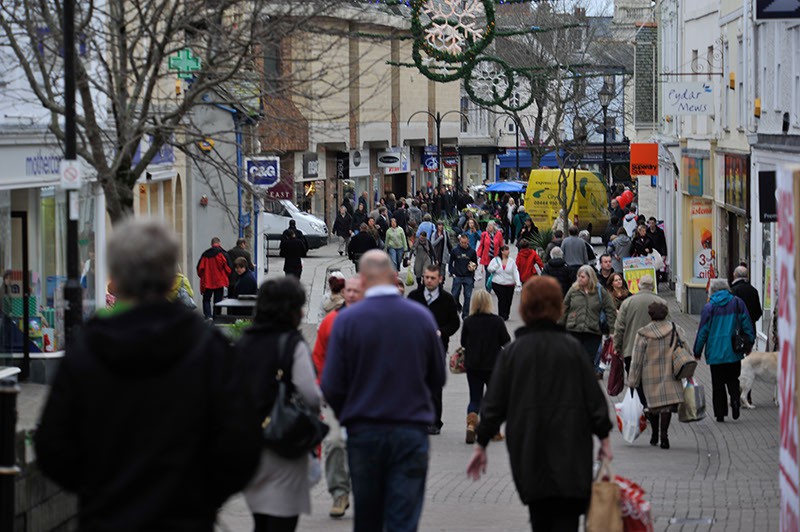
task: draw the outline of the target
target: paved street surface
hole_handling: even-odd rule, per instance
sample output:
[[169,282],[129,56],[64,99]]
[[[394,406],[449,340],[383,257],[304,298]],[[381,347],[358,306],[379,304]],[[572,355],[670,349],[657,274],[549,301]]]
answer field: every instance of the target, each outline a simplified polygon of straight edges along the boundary
[[[657,531],[765,531],[778,529],[778,410],[772,403],[772,387],[758,382],[752,392],[756,410],[743,410],[740,420],[716,424],[711,413],[711,387],[708,366],[701,362],[697,372],[697,380],[705,386],[709,413],[704,421],[682,425],[674,415],[670,430],[671,450],[650,447],[647,432],[633,444],[625,443],[617,430],[612,433],[615,473],[639,483],[647,493],[646,498],[652,503],[652,513]],[[420,529],[426,531],[529,530],[527,511],[520,503],[511,476],[504,442],[489,445],[489,473],[477,483],[467,480],[465,469],[473,447],[463,443],[468,389],[464,375],[449,375],[444,394],[444,427],[441,435],[433,437],[425,504]],[[347,275],[353,272],[352,263],[337,256],[335,244],[312,252],[305,262],[302,282],[310,291],[309,315],[302,329],[312,346],[316,335],[315,326],[327,268],[337,267]],[[312,515],[301,516],[299,530],[334,532],[352,530],[352,507],[343,519],[335,520],[327,516],[331,502],[323,479],[312,491]],[[219,530],[244,531],[252,529],[252,520],[243,499],[235,496],[224,508],[219,518]],[[673,319],[686,329],[692,340],[697,328],[697,317],[678,313],[672,293],[661,293],[669,300]],[[508,326],[510,333],[523,324],[517,317],[516,300]],[[282,260],[273,258],[271,276],[281,275]],[[451,351],[459,344],[457,334],[451,341]]]

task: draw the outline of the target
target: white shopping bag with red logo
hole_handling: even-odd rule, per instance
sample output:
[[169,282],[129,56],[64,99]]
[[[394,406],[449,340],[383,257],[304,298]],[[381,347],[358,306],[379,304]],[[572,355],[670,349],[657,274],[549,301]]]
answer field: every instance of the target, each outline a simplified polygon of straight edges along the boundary
[[632,444],[647,427],[647,420],[644,414],[644,408],[637,394],[634,389],[630,388],[625,392],[623,402],[615,404],[616,417],[618,428],[622,434],[624,440]]
[[615,476],[614,480],[620,489],[620,499],[623,521],[623,528],[625,532],[653,532],[653,523],[650,503],[644,499],[645,492],[639,485],[632,481],[623,477]]

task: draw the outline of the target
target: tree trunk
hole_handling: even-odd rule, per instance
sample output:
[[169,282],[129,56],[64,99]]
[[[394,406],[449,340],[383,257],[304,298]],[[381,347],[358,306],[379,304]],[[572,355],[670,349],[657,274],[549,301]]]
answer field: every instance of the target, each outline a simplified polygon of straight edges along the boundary
[[113,226],[133,216],[133,188],[124,183],[117,174],[108,176],[100,176],[100,181],[106,197],[106,209]]

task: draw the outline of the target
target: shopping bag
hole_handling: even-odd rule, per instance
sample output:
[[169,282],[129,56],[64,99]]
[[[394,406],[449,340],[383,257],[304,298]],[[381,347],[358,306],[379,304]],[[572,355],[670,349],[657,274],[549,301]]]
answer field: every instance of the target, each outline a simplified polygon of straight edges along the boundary
[[589,508],[586,518],[586,531],[591,532],[623,532],[623,521],[621,507],[621,498],[619,485],[611,479],[611,475],[607,461],[603,460],[595,480],[592,485],[592,490]]
[[620,490],[620,503],[624,532],[653,532],[653,523],[650,503],[644,499],[645,492],[639,485],[632,481],[623,477],[615,476],[614,479]]
[[684,385],[684,402],[679,405],[678,412],[679,421],[686,423],[702,420],[706,414],[706,407],[704,389],[703,385],[697,385],[693,379],[687,379]]
[[617,423],[619,429],[625,441],[633,443],[638,437],[647,427],[647,420],[644,414],[644,408],[637,394],[633,388],[626,392],[622,402],[615,404]]
[[405,283],[407,286],[413,286],[415,282],[415,278],[412,269],[408,269],[407,272],[406,276]]
[[622,392],[624,385],[624,363],[621,354],[614,352],[611,357],[609,375],[607,385],[607,391],[610,396],[615,396]]
[[459,347],[449,358],[449,369],[451,373],[456,374],[462,374],[466,372],[464,358],[464,351],[465,351],[463,347]]

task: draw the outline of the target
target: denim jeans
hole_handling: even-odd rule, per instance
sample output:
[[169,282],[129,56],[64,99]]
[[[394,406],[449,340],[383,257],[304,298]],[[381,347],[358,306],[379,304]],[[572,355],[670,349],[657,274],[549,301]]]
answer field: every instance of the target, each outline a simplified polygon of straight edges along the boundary
[[203,311],[205,318],[212,318],[214,315],[219,314],[219,310],[215,308],[212,309],[211,301],[213,296],[213,301],[215,304],[223,300],[224,294],[224,288],[219,288],[215,289],[206,289],[203,294]]
[[355,507],[353,532],[369,532],[380,531],[393,532],[416,531],[424,502],[425,485],[429,458],[429,439],[425,427],[393,427],[389,426],[348,433],[348,454]]
[[479,413],[482,400],[486,389],[491,379],[492,370],[468,370],[466,372],[469,390],[469,403],[467,409],[467,413]]
[[462,306],[462,317],[466,318],[469,314],[470,303],[475,281],[474,277],[468,276],[461,277],[457,276],[453,278],[452,289],[452,295],[458,305],[462,287],[464,292],[464,302]]
[[404,248],[388,248],[388,253],[392,261],[395,266],[396,271],[399,272],[401,268],[402,263],[402,259],[404,252]]

